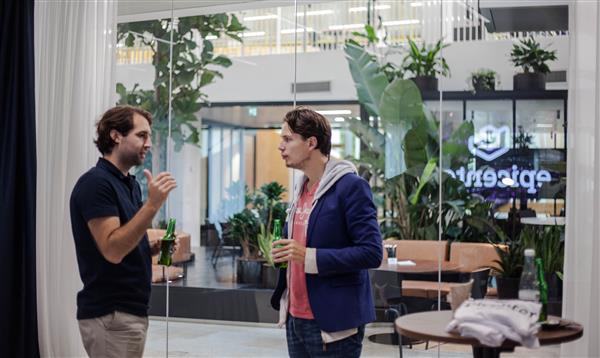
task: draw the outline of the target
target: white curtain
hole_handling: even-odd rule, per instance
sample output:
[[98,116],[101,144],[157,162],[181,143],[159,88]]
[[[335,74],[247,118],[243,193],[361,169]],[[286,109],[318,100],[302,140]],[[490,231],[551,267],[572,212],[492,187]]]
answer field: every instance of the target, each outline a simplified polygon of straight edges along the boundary
[[584,325],[584,336],[579,340],[563,345],[561,355],[565,357],[600,357],[599,305],[600,297],[600,28],[600,7],[596,1],[580,0],[569,4],[570,51],[568,81],[569,85],[568,118],[567,199],[567,214],[563,311],[563,316],[574,320]]
[[93,144],[94,123],[104,111],[115,103],[114,75],[116,32],[116,1],[35,1],[35,63],[37,150],[37,293],[39,338],[40,352],[43,357],[85,356],[76,320],[76,293],[83,287],[79,276],[70,224],[69,203],[70,193],[78,177],[94,165],[99,155]]

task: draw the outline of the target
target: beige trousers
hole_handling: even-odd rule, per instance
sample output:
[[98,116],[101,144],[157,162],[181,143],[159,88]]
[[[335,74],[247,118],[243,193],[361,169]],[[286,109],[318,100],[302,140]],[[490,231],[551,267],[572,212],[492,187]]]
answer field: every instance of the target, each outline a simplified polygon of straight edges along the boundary
[[143,353],[148,325],[148,318],[134,315],[119,311],[115,311],[107,315],[95,318],[79,320],[79,328],[85,349],[89,357],[94,358],[115,358],[142,357]]

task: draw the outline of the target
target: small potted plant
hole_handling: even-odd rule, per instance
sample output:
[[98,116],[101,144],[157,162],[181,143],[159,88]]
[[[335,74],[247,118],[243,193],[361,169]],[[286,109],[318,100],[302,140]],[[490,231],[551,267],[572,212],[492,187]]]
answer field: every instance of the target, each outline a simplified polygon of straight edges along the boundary
[[240,212],[233,215],[225,225],[224,236],[229,237],[237,241],[242,248],[242,256],[237,259],[237,282],[242,283],[248,283],[259,284],[261,281],[261,270],[264,259],[260,258],[259,254],[257,238],[260,226],[259,220],[255,212],[249,208],[245,208]]
[[251,194],[247,192],[245,198],[246,208],[230,217],[226,224],[225,235],[237,241],[242,248],[242,256],[237,259],[237,283],[262,284],[264,271],[273,268],[265,264],[268,260],[263,249],[265,242],[270,236],[264,235],[271,232],[274,219],[284,220],[286,215],[286,205],[282,200],[282,195],[287,190],[276,181],[262,185],[258,190]]
[[550,314],[560,315],[562,299],[562,276],[564,257],[563,227],[555,225],[540,227],[526,226],[521,233],[522,240],[525,247],[535,248],[536,256],[542,260],[545,278],[548,285],[549,311]]
[[556,60],[556,50],[551,51],[541,48],[539,42],[532,38],[522,39],[519,43],[514,43],[510,56],[514,66],[523,68],[523,73],[516,74],[513,78],[514,90],[545,90],[546,79],[546,75],[550,70],[547,63]]
[[429,91],[438,91],[438,82],[437,75],[448,76],[450,72],[448,65],[445,59],[441,56],[440,51],[447,46],[440,39],[434,46],[429,46],[424,43],[420,48],[416,44],[413,40],[409,39],[409,53],[404,57],[402,67],[404,71],[412,73],[413,77],[411,79],[422,92]]
[[505,299],[514,299],[518,298],[519,283],[520,277],[523,267],[523,262],[524,248],[520,239],[517,240],[509,241],[504,245],[494,245],[500,259],[494,262],[499,266],[493,267],[500,275],[496,277],[498,296],[498,298]]
[[470,84],[475,92],[484,92],[495,91],[495,89],[497,78],[497,73],[490,69],[479,69],[471,74],[469,78]]

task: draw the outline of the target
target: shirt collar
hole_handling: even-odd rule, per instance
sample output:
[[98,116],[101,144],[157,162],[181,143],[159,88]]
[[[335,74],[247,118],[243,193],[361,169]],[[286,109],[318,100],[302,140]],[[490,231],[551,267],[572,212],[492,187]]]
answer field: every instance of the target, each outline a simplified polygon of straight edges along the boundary
[[100,168],[104,169],[111,173],[121,180],[126,181],[130,181],[135,180],[135,176],[128,173],[128,175],[127,176],[122,173],[115,165],[106,159],[102,158],[99,158],[97,163],[96,166]]

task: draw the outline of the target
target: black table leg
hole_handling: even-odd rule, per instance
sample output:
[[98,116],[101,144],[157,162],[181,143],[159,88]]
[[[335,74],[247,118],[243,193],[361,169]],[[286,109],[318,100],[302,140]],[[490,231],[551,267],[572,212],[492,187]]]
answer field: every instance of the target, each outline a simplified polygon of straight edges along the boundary
[[472,347],[473,357],[476,358],[499,358],[501,350],[499,348],[485,347],[478,347],[474,346]]
[[478,347],[474,346],[472,347],[473,357],[476,358],[496,358],[500,357],[500,353],[503,352],[514,352],[514,347],[512,348],[489,347]]

